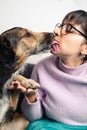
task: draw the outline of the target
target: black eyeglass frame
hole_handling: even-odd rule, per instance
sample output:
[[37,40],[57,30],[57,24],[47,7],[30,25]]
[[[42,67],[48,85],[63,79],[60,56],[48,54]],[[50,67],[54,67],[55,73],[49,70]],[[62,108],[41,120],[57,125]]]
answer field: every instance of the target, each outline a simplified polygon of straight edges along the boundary
[[[70,31],[72,28],[78,32],[85,38],[86,38],[87,41],[87,36],[76,28],[70,24],[69,23],[63,24],[65,23],[62,24],[58,23],[54,26],[59,28],[64,26],[65,25],[71,26],[70,27]],[[66,34],[67,34],[67,33],[66,32]]]

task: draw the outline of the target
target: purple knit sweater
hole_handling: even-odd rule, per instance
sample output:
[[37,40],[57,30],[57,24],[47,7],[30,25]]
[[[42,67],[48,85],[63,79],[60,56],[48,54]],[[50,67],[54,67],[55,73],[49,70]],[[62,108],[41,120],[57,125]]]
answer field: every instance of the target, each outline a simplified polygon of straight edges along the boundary
[[32,74],[32,79],[40,83],[40,87],[38,100],[34,103],[32,103],[28,102],[27,97],[24,98],[22,105],[22,111],[27,118],[32,121],[33,120],[39,119],[43,117],[44,113],[48,118],[55,120],[55,121],[59,121],[67,124],[76,125],[87,125],[87,62],[86,62],[78,67],[68,67],[63,64],[60,58],[56,57],[57,56],[52,55],[42,60],[36,65]]

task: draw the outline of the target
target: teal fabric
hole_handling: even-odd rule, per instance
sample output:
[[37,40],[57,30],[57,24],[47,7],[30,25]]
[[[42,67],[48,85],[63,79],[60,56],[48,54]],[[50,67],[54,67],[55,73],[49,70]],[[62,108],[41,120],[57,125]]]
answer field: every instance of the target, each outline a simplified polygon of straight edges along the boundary
[[52,121],[53,120],[43,119],[39,119],[41,120],[37,120],[30,123],[26,129],[27,130],[87,130],[87,126],[77,126],[69,125],[58,122]]

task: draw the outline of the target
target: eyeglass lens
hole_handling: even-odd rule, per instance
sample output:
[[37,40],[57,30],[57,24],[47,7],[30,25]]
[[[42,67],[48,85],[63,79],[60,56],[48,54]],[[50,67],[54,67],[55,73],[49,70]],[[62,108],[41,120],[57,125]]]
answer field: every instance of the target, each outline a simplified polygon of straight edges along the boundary
[[61,28],[61,30],[60,30],[62,34],[65,34],[70,32],[72,28],[73,27],[69,25],[71,24],[63,24],[63,25],[59,23],[58,22],[55,26],[55,29]]

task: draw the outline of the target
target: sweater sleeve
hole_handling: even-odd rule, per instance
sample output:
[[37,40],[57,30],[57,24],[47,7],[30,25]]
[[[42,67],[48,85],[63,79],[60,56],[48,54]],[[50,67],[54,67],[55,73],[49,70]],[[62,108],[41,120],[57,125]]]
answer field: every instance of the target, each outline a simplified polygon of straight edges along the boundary
[[[36,102],[32,103],[29,102],[26,96],[25,96],[21,106],[22,111],[26,118],[30,121],[36,120],[42,118],[43,114],[42,106],[41,103],[40,96],[38,96],[38,98]],[[35,67],[32,73],[32,74],[31,78],[37,82],[39,83],[38,78],[37,70],[36,67]]]

